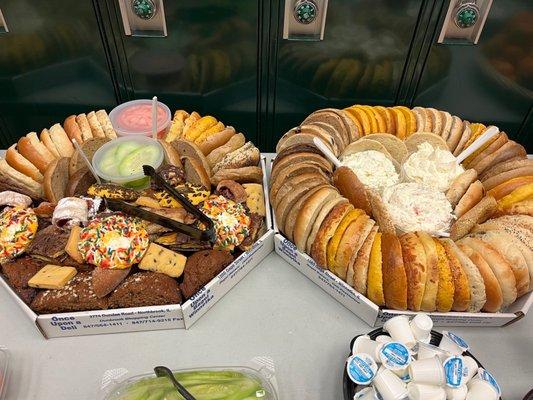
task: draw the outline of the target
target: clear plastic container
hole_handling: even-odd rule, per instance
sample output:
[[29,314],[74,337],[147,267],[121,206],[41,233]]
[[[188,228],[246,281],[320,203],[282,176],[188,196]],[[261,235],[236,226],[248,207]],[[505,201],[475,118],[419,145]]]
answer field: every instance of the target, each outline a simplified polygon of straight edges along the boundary
[[[112,110],[109,115],[110,120],[118,136],[142,135],[152,137],[152,100],[146,99],[140,99],[127,102],[119,105]],[[163,138],[168,131],[170,127],[172,116],[171,112],[168,106],[163,103],[158,101],[158,122],[157,126],[158,134],[158,138]]]
[[6,348],[0,346],[0,400],[4,399],[6,391],[8,376],[9,368],[8,370],[9,364],[9,354]]
[[[162,147],[158,141],[145,136],[126,136],[111,141],[105,144],[96,151],[93,157],[92,162],[93,167],[100,178],[104,181],[117,184],[134,189],[141,189],[146,187],[149,183],[149,177],[145,176],[141,168],[142,164],[146,164],[150,165],[156,169],[163,163],[164,157],[164,152]],[[145,158],[149,157],[150,161]]]
[[[247,367],[212,367],[181,370],[174,370],[173,372],[177,380],[198,400],[209,400],[213,399],[222,400],[226,399],[245,400],[259,399],[264,400],[278,400],[275,386],[272,382],[272,376],[264,372]],[[103,399],[108,400],[131,400],[152,399],[178,400],[182,399],[168,378],[164,377],[157,378],[154,373],[134,376],[114,386]]]

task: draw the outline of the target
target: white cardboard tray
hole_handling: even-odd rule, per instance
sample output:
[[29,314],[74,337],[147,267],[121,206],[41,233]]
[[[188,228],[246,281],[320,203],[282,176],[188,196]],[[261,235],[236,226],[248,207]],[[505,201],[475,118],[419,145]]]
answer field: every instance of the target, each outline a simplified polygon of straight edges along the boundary
[[[386,309],[381,309],[374,303],[351,287],[345,282],[329,271],[322,268],[308,255],[299,251],[294,244],[280,233],[276,224],[273,209],[271,209],[271,216],[275,233],[274,238],[274,249],[282,258],[349,310],[372,327],[378,327],[383,325],[386,320],[398,315],[413,315],[417,312]],[[520,298],[503,312],[499,313],[477,313],[455,312],[441,313],[437,312],[429,313],[435,326],[486,326],[497,327],[512,324],[526,315],[533,302],[533,291]],[[272,163],[268,166],[271,168]]]
[[36,314],[24,303],[0,275],[0,284],[11,295],[22,310],[36,325],[45,338],[51,338],[100,334],[169,329],[188,329],[239,282],[273,250],[273,238],[274,234],[268,196],[268,186],[266,161],[263,156],[260,163],[263,170],[263,185],[267,212],[266,221],[268,231],[260,238],[254,244],[251,250],[242,254],[201,289],[192,297],[181,305],[173,305],[142,307],[53,314]]

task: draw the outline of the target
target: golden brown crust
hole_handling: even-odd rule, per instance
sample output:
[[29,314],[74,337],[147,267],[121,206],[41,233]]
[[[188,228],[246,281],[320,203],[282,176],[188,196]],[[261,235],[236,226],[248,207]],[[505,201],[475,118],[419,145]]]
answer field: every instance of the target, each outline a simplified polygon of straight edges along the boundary
[[64,122],[63,127],[68,136],[70,140],[75,139],[80,146],[83,142],[82,133],[76,121],[76,116],[74,115],[70,115],[72,116],[67,117]]
[[414,232],[410,232],[400,236],[400,240],[404,265],[407,279],[407,305],[409,310],[416,311],[420,311],[427,278],[427,262],[424,247],[420,240]]
[[261,167],[255,166],[249,166],[251,167],[246,167],[231,169],[224,169],[219,171],[211,177],[211,181],[213,185],[217,185],[221,181],[226,179],[233,180],[239,183],[263,183],[263,175]]
[[325,187],[329,187],[329,185],[325,184],[316,186],[310,189],[305,193],[300,196],[289,211],[286,218],[284,225],[284,232],[288,239],[294,242],[293,235],[294,228],[297,215],[301,208],[304,202],[317,191]]
[[487,194],[493,196],[497,200],[498,200],[511,193],[516,189],[523,185],[527,185],[533,183],[533,176],[526,176],[522,177],[513,178],[498,185],[487,192]]
[[500,148],[510,140],[504,132],[498,134],[493,137],[480,148],[467,158],[463,163],[466,166],[470,168],[470,165],[474,165],[481,161],[482,159],[491,154]]
[[164,152],[164,159],[165,163],[169,164],[183,168],[183,166],[181,162],[179,153],[176,150],[171,144],[162,139],[159,139],[158,141],[162,147]]
[[498,281],[491,268],[479,253],[465,244],[460,242],[456,244],[469,258],[475,265],[479,271],[483,279],[485,287],[486,297],[486,301],[482,309],[483,311],[490,312],[498,312],[502,308],[503,300],[502,290]]
[[533,164],[529,165],[512,170],[499,173],[483,181],[483,184],[486,191],[490,190],[504,182],[516,178],[526,176],[533,176]]
[[5,159],[10,166],[19,172],[27,176],[40,183],[43,181],[43,176],[39,170],[28,160],[19,153],[16,149],[16,144],[14,144],[8,148],[5,155]]
[[237,133],[230,138],[225,144],[211,151],[206,157],[208,163],[210,167],[214,167],[217,163],[223,159],[225,155],[240,148],[245,144],[246,140],[242,133]]
[[446,197],[452,206],[453,209],[466,192],[472,183],[476,181],[477,177],[477,172],[473,169],[468,169],[456,177],[452,182],[449,188],[446,192]]
[[198,146],[203,153],[206,156],[214,150],[226,144],[236,133],[235,129],[231,126],[227,126],[226,128],[219,132],[214,133],[206,137],[205,139],[198,143]]
[[444,248],[438,239],[433,238],[438,258],[439,280],[436,305],[437,312],[447,312],[451,311],[453,305],[455,288],[449,260],[446,255]]
[[29,161],[42,173],[44,173],[50,163],[54,159],[53,156],[49,158],[45,156],[33,145],[28,137],[23,137],[19,139],[17,147],[20,154]]
[[379,227],[380,232],[384,233],[395,234],[396,230],[392,221],[390,214],[382,200],[380,195],[375,191],[371,189],[368,189],[367,192],[371,207],[372,211],[372,216],[376,221]]
[[333,174],[333,185],[339,190],[340,194],[347,198],[352,205],[356,208],[362,209],[366,213],[370,215],[372,211],[365,186],[361,182],[353,171],[347,167],[343,166],[337,168]]
[[458,240],[470,232],[475,226],[487,220],[493,215],[497,208],[497,201],[491,196],[485,196],[482,200],[453,223],[450,232],[450,238],[453,240]]
[[335,255],[335,272],[337,276],[346,281],[348,270],[353,264],[359,255],[359,251],[365,240],[375,223],[368,215],[362,214],[348,226],[341,239],[339,246]]
[[533,166],[533,160],[521,158],[522,159],[511,160],[505,161],[497,164],[489,168],[480,175],[479,179],[484,183],[488,179],[496,175],[500,174],[504,172],[513,171],[524,167]]
[[[477,170],[478,174],[482,174],[486,170],[492,166],[515,157],[521,157],[525,158],[527,154],[523,146],[513,141],[509,141],[501,147],[492,153],[491,154],[487,154],[476,163],[471,165],[471,167]],[[482,153],[480,157],[483,155]]]
[[352,263],[348,269],[347,276],[347,283],[360,293],[366,296],[367,292],[367,283],[371,249],[378,229],[378,227],[374,225],[362,244],[354,263]]
[[307,181],[313,180],[318,181],[322,183],[327,183],[326,178],[322,175],[313,171],[312,173],[306,173],[290,177],[283,181],[281,185],[274,196],[270,195],[270,201],[274,209],[278,206],[278,203],[290,193],[293,189],[299,185],[303,184]]
[[459,218],[481,201],[484,195],[484,189],[482,183],[478,180],[470,185],[465,193],[461,198],[454,209],[454,215]]
[[419,231],[416,234],[423,246],[426,257],[427,273],[424,292],[420,308],[421,311],[431,312],[436,310],[436,305],[438,289],[439,278],[438,257],[436,247],[432,237],[425,232]]
[[330,240],[333,236],[338,226],[342,220],[354,207],[348,203],[341,203],[334,207],[326,217],[322,223],[320,228],[311,247],[311,256],[317,264],[323,268],[327,268],[327,246]]
[[65,157],[61,158],[55,159],[48,167],[44,175],[43,187],[44,193],[49,202],[57,204],[58,201],[65,196],[66,189],[68,184],[68,169],[69,159]]
[[445,250],[449,262],[454,284],[454,296],[452,309],[453,311],[464,312],[469,309],[471,301],[471,296],[468,278],[459,259],[455,254],[449,242],[445,241],[440,241]]
[[[211,186],[211,182],[209,176],[207,172],[201,163],[197,160],[189,156],[185,156],[181,158],[187,181],[195,184],[204,186],[205,188],[210,190]],[[219,182],[215,183],[218,184]]]
[[392,309],[399,310],[407,310],[407,280],[406,273],[403,261],[401,246],[399,239],[395,234],[382,233],[382,254],[383,286],[386,306]]

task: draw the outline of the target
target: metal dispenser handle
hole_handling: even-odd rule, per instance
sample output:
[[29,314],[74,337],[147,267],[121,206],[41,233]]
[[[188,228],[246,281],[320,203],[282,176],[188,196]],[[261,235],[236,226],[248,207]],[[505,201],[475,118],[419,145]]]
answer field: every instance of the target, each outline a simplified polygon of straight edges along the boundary
[[450,2],[446,16],[438,39],[438,43],[451,44],[477,44],[490,10],[493,0],[450,0]]

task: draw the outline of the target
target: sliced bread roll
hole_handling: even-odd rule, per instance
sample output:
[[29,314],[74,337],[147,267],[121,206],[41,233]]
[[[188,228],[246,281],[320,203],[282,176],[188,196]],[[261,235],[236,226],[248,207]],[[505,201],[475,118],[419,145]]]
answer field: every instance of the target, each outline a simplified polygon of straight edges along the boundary
[[84,140],[82,136],[82,132],[77,122],[76,121],[76,117],[75,115],[71,115],[65,119],[64,124],[63,122],[63,127],[68,136],[70,140],[74,139],[76,140],[78,144],[82,144]]
[[214,133],[208,136],[202,141],[198,143],[198,146],[203,153],[206,156],[213,151],[218,148],[226,144],[236,133],[235,128],[228,126],[219,132]]
[[322,188],[328,185],[319,185],[314,187],[303,194],[297,199],[293,206],[289,211],[286,218],[284,225],[283,230],[288,239],[294,242],[293,234],[295,226],[295,222],[299,211],[306,200],[315,193]]
[[45,128],[45,129],[42,130],[40,135],[39,136],[40,140],[45,146],[54,156],[54,157],[59,159],[60,155],[55,145],[50,136],[49,130]]
[[366,296],[367,292],[367,287],[368,273],[370,262],[370,255],[375,237],[378,231],[378,227],[374,225],[364,241],[358,253],[354,263],[348,269],[346,282],[354,288],[358,292]]
[[403,261],[401,245],[399,239],[395,234],[383,233],[381,245],[382,255],[383,287],[386,306],[392,309],[399,310],[407,310],[407,280],[406,273]]
[[58,152],[61,157],[71,157],[74,151],[74,146],[70,141],[66,133],[63,129],[61,125],[57,123],[52,126],[49,130],[50,136]]
[[106,135],[102,127],[99,122],[95,112],[91,111],[86,115],[93,137],[98,138],[104,138],[107,136]]
[[454,301],[455,290],[454,281],[449,260],[447,256],[444,248],[437,238],[433,238],[434,241],[438,259],[438,264],[439,276],[436,306],[437,311],[442,312],[448,312],[452,310]]
[[469,246],[460,242],[456,244],[460,250],[469,257],[469,258],[474,264],[482,277],[485,289],[486,297],[486,301],[482,308],[482,311],[489,312],[497,312],[501,310],[503,302],[503,295],[501,287],[494,273],[488,264],[479,253]]
[[83,113],[76,116],[76,121],[81,132],[82,137],[83,141],[85,141],[93,138],[93,134],[86,114]]
[[478,238],[470,237],[465,237],[458,243],[462,243],[477,251],[487,263],[492,270],[498,281],[502,290],[503,301],[502,305],[503,309],[513,303],[517,297],[516,279],[511,266],[509,264],[505,259],[494,247]]
[[10,166],[22,174],[23,174],[40,183],[43,181],[43,176],[39,170],[28,160],[19,153],[16,148],[16,144],[14,144],[8,148],[5,155],[5,159]]
[[[95,138],[86,140],[82,145],[81,143],[81,148],[84,153],[90,162],[91,161],[96,151],[102,146],[110,140],[107,138]],[[72,155],[69,162],[69,175],[71,176],[75,174],[78,170],[83,169],[87,169],[87,166],[83,158],[79,153],[77,149]]]
[[470,185],[465,193],[461,198],[457,204],[454,209],[454,215],[459,218],[481,201],[484,195],[484,190],[483,185],[478,179]]
[[443,238],[441,241],[447,253],[448,254],[452,253],[459,261],[467,277],[470,291],[470,300],[468,308],[465,310],[468,312],[478,312],[482,310],[487,300],[485,286],[483,279],[477,267],[472,261],[451,239]]
[[17,146],[18,152],[25,158],[30,162],[42,173],[44,173],[50,162],[51,162],[55,159],[52,153],[37,139],[37,142],[33,141],[27,136],[19,139]]
[[95,112],[98,121],[104,132],[106,137],[110,139],[114,139],[118,137],[114,129],[107,113],[105,110],[102,109]]
[[211,168],[206,158],[202,152],[196,144],[190,141],[182,139],[178,139],[171,143],[181,157],[188,157],[189,159],[193,159],[197,162],[201,164],[203,168],[210,177],[211,175]]
[[44,175],[43,187],[45,195],[49,202],[56,204],[61,199],[65,196],[69,178],[68,170],[69,168],[69,159],[63,156],[62,158],[56,159],[49,165]]
[[432,237],[427,233],[419,230],[416,234],[424,248],[426,259],[427,273],[424,292],[420,307],[420,311],[432,312],[436,310],[437,297],[439,281],[439,271],[437,250]]
[[426,284],[427,276],[427,263],[426,256],[423,244],[414,232],[410,232],[400,236],[400,240],[403,260],[407,278],[407,305],[409,310],[416,311],[420,311]]
[[211,168],[215,166],[217,163],[223,159],[225,155],[240,148],[245,144],[246,140],[242,133],[237,133],[230,138],[225,144],[211,151],[206,157],[208,163]]
[[214,175],[220,170],[225,169],[235,168],[239,168],[251,166],[258,166],[260,159],[260,153],[258,148],[254,146],[250,141],[240,148],[228,154],[211,169]]
[[360,250],[366,238],[375,224],[375,221],[371,219],[368,215],[362,213],[358,218],[349,225],[340,241],[339,246],[335,255],[335,274],[345,281],[347,281],[348,270],[350,272],[350,281],[346,283],[353,287],[353,267]]
[[28,196],[34,199],[43,199],[43,189],[41,184],[28,176],[11,167],[4,158],[0,158],[0,190],[12,190]]
[[462,266],[462,264],[455,252],[449,243],[452,240],[446,241],[441,241],[440,241],[444,249],[449,262],[451,272],[454,284],[454,295],[452,309],[453,311],[464,312],[470,308],[471,300],[472,295],[471,295],[468,277]]
[[466,170],[455,178],[452,182],[449,188],[446,192],[446,197],[452,206],[454,208],[467,191],[471,184],[475,182],[477,178],[477,173],[474,169]]
[[227,179],[235,181],[239,183],[263,183],[263,173],[261,167],[257,166],[251,166],[249,167],[233,168],[223,169],[212,175],[211,179],[212,185],[218,185],[222,181]]
[[193,158],[188,156],[181,157],[181,161],[185,172],[186,181],[194,184],[201,185],[210,191],[211,183],[208,172],[207,172],[202,164],[197,160]]

